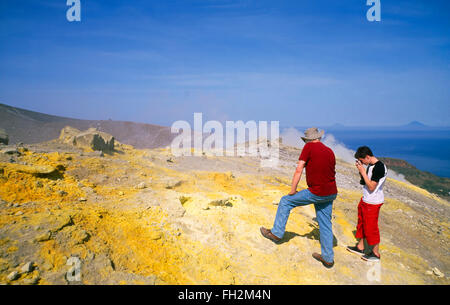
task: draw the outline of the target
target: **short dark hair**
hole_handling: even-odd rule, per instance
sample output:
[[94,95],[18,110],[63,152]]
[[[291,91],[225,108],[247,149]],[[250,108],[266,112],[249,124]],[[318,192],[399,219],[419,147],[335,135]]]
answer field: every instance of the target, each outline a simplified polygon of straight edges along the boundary
[[373,156],[373,154],[370,148],[366,146],[362,146],[358,148],[354,156],[357,159],[362,159],[366,158],[367,154],[369,156]]

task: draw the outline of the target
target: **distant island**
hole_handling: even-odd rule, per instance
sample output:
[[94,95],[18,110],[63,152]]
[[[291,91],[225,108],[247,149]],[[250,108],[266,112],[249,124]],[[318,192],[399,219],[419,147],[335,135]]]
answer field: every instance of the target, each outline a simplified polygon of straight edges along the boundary
[[[424,124],[420,121],[414,120],[407,124],[399,125],[372,126],[348,126],[340,123],[336,123],[332,125],[324,126],[316,126],[326,131],[341,131],[364,130],[387,130],[385,131],[392,130],[400,130],[404,131],[409,130],[413,131],[418,130],[416,131],[425,130],[450,130],[450,126],[431,126]],[[312,126],[295,126],[293,127],[299,130],[304,130]],[[281,126],[281,128],[287,128],[290,126]]]
[[418,121],[413,121],[408,124],[404,126],[406,127],[419,128],[425,128],[430,127]]

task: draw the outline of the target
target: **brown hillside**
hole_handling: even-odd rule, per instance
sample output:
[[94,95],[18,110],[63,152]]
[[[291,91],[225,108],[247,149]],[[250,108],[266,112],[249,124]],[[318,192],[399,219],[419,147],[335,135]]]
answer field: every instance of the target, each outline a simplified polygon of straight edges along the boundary
[[164,147],[169,145],[174,136],[170,132],[170,128],[162,126],[150,124],[123,121],[101,120],[85,120],[54,116],[0,104],[0,128],[4,129],[9,136],[9,144],[15,144],[19,143],[30,144],[39,143],[58,138],[61,129],[67,126],[71,126],[81,130],[85,130],[94,127],[101,131],[112,134],[119,142],[132,145],[137,148],[147,148]]

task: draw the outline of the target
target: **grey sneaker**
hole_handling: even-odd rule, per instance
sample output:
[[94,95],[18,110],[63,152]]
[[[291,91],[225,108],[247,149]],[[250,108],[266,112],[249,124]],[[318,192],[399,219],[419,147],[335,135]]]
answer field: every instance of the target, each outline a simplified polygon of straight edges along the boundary
[[362,256],[363,255],[365,254],[364,251],[365,250],[361,250],[356,246],[347,246],[347,248],[346,248],[348,251]]
[[380,261],[381,256],[377,256],[372,252],[369,254],[367,254],[361,257],[363,260],[371,262],[376,262]]

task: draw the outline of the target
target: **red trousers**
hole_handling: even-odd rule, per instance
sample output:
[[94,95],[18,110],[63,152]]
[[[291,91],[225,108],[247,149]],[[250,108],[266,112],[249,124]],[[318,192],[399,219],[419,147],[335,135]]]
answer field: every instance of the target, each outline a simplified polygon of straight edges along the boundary
[[383,203],[375,205],[364,202],[362,197],[358,205],[358,219],[356,235],[355,237],[359,239],[364,238],[366,239],[368,244],[372,246],[380,243],[380,236],[378,224],[379,211]]

